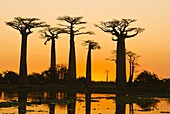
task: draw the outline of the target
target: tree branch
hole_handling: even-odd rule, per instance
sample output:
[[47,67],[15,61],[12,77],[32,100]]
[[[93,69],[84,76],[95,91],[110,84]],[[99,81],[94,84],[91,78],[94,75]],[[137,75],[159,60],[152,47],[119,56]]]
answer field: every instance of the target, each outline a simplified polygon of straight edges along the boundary
[[91,31],[87,31],[89,32],[84,32],[73,34],[75,35],[79,35],[86,34],[93,35],[95,33]]

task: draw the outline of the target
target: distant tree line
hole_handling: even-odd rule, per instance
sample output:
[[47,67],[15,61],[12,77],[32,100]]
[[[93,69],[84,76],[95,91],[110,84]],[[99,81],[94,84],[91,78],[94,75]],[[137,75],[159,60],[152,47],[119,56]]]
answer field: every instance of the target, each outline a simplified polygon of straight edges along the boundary
[[[45,70],[40,73],[36,73],[34,72],[28,75],[28,83],[31,84],[43,84],[52,83],[51,80],[52,76],[51,78],[51,70],[50,68],[47,70]],[[16,72],[9,70],[7,70],[1,73],[0,74],[0,84],[19,84],[19,78],[20,80],[19,74],[16,73]],[[68,78],[68,70],[65,65],[61,64],[59,65],[57,65],[56,68],[56,74],[54,78],[55,78],[55,80],[61,83],[65,83],[67,78]]]
[[[154,73],[152,73],[146,70],[143,71],[136,76],[138,77],[135,78],[133,83],[129,83],[132,84],[129,86],[144,86],[149,85],[147,86],[153,85],[157,85],[166,84],[168,87],[170,84],[170,78],[159,79],[159,77]],[[50,84],[51,82],[51,73],[50,69],[46,70],[45,70],[40,73],[32,73],[28,75],[28,83],[31,85],[39,85]],[[16,72],[9,70],[3,71],[5,72],[0,73],[0,84],[19,84],[19,74],[16,73]],[[65,65],[64,65],[61,64],[56,66],[56,75],[55,79],[57,80],[57,83],[67,85],[68,71],[68,70]],[[88,80],[86,77],[82,76],[82,77],[76,79],[76,81],[78,84],[85,85],[87,84]],[[114,84],[114,82],[112,82],[110,83]],[[128,83],[127,83],[128,85],[130,84]]]

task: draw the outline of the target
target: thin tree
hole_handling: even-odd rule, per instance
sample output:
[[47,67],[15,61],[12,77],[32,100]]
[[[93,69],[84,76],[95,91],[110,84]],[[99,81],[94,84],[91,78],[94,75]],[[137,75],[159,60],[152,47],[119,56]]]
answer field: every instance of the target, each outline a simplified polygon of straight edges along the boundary
[[116,58],[116,50],[112,50],[111,52],[112,56],[108,58],[106,58],[106,60],[113,61],[116,63],[117,59]]
[[[135,70],[136,67],[139,66],[138,62],[137,61],[140,56],[141,55],[138,55],[135,53],[131,51],[127,51],[126,49],[126,54],[125,52],[128,61],[129,63],[129,67],[130,65],[129,69],[130,67],[129,72],[130,70],[128,82],[131,83],[133,79]],[[116,57],[116,50],[114,50],[110,53],[113,55],[105,60],[115,61],[115,64],[117,60]]]
[[126,54],[128,58],[127,58],[129,62],[130,67],[129,65],[130,69],[130,74],[129,78],[128,83],[132,83],[133,78],[134,76],[134,72],[136,67],[139,66],[138,62],[137,61],[139,57],[140,57],[142,56],[138,55],[135,53],[131,51],[127,51]]
[[29,18],[15,17],[13,21],[7,22],[6,21],[6,25],[7,25],[19,31],[22,37],[21,42],[22,42],[21,45],[21,49],[20,64],[20,69],[19,73],[20,77],[19,85],[22,86],[26,86],[28,85],[27,72],[27,55],[26,57],[27,53],[27,39],[29,34],[33,33],[34,32],[30,30],[34,28],[42,27],[46,26],[46,23],[44,22],[38,22],[41,20],[37,18]]
[[85,27],[76,28],[76,26],[86,24],[86,23],[87,22],[83,21],[82,20],[83,17],[76,17],[64,16],[62,17],[58,17],[57,20],[63,21],[69,23],[67,24],[58,24],[61,26],[65,29],[67,29],[67,34],[71,35],[70,36],[70,47],[69,58],[68,73],[68,81],[72,82],[76,80],[76,61],[75,48],[75,44],[74,40],[75,36],[76,36],[84,34],[88,34],[90,35],[94,33],[90,31],[84,32],[79,32],[83,29],[85,29]]
[[83,44],[84,46],[88,46],[88,52],[87,57],[86,70],[86,78],[88,82],[91,82],[91,50],[100,49],[101,48],[99,44],[97,43],[99,42],[95,42],[91,40],[86,40],[88,41],[84,41]]
[[111,33],[111,35],[113,35],[112,41],[117,41],[117,50],[116,54],[117,58],[116,71],[116,81],[118,86],[124,87],[126,82],[126,67],[125,50],[125,39],[134,37],[135,36],[143,31],[145,29],[138,27],[130,27],[129,29],[130,24],[136,21],[137,20],[131,19],[126,19],[118,20],[114,19],[114,20],[106,22],[100,22],[100,25],[94,25],[99,28],[103,31],[107,33]]
[[46,40],[44,44],[46,45],[48,41],[51,41],[51,57],[50,62],[51,60],[50,65],[50,73],[51,71],[50,78],[50,82],[54,83],[56,82],[58,78],[55,76],[57,76],[56,73],[56,55],[55,44],[55,40],[58,39],[59,35],[59,34],[67,32],[65,30],[60,28],[55,27],[51,27],[49,26],[47,27],[43,30],[40,31],[41,35],[42,38],[46,38]]

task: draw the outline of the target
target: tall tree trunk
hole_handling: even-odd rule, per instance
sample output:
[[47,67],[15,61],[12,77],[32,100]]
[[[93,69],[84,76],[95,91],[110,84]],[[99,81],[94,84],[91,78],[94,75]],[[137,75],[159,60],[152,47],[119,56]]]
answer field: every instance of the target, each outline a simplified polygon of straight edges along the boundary
[[91,82],[91,47],[89,43],[88,53],[87,57],[86,70],[86,77],[88,82]]
[[73,84],[76,79],[76,63],[75,50],[74,40],[74,36],[70,38],[70,48],[69,59],[69,63],[68,74],[69,72],[68,78],[68,80],[71,84],[73,81]]
[[134,74],[134,62],[131,62],[131,74],[129,79],[129,83],[132,83]]
[[50,40],[52,41],[51,48],[51,62],[50,67],[51,73],[50,82],[56,82],[56,58],[55,45],[55,39]]
[[135,67],[133,62],[132,65],[132,71],[131,82],[133,81],[134,73]]
[[119,39],[118,37],[117,46],[117,57],[116,72],[116,80],[117,86],[121,87],[125,87],[126,79],[126,66],[125,51],[125,39],[121,37]]
[[20,77],[19,84],[20,87],[24,87],[28,86],[27,70],[27,35],[26,34],[22,34],[22,38],[21,41],[22,39],[21,48],[20,63],[20,69],[19,73]]
[[[130,67],[130,73],[128,83],[131,83],[132,81],[131,82],[132,78],[131,80],[132,76],[132,61],[131,60],[129,61]],[[130,57],[130,59],[131,59],[131,58]]]

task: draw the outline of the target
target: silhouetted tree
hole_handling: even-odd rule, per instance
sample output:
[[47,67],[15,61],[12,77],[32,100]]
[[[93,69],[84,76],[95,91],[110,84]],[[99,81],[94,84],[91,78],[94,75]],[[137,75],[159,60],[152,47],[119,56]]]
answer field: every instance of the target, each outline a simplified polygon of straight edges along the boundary
[[85,27],[76,28],[77,25],[87,24],[85,23],[87,22],[83,21],[82,20],[83,17],[76,17],[64,16],[62,17],[58,17],[57,19],[61,21],[67,22],[69,25],[58,24],[61,26],[65,29],[67,30],[67,34],[71,35],[70,36],[70,49],[69,58],[68,73],[68,81],[72,82],[76,80],[76,59],[75,52],[74,37],[78,35],[87,34],[92,34],[94,33],[90,31],[86,32],[79,32],[83,29],[85,29]]
[[44,77],[45,77],[47,83],[48,82],[50,81],[50,76],[51,74],[50,69],[49,69],[42,71],[41,75]]
[[[126,56],[130,66],[130,70],[128,71],[130,71],[130,75],[128,81],[130,83],[131,83],[133,79],[134,73],[136,67],[140,65],[137,63],[137,61],[140,56],[141,55],[138,55],[135,53],[131,51],[127,51],[126,49],[125,55],[128,55]],[[117,58],[116,54],[116,50],[114,50],[110,53],[113,55],[105,60],[115,61],[116,64],[117,62],[116,63],[117,59],[115,58]]]
[[165,78],[161,80],[162,82],[166,83],[170,83],[170,78]]
[[159,80],[158,76],[156,74],[152,73],[151,73],[148,71],[144,70],[144,71],[140,73],[134,81],[136,82],[145,83],[149,83],[158,82]]
[[99,42],[95,42],[91,40],[86,40],[88,41],[84,41],[83,44],[84,46],[88,46],[88,53],[87,57],[86,70],[86,77],[88,82],[92,81],[91,80],[91,50],[100,49],[101,48],[99,44],[97,43]]
[[126,82],[126,67],[125,50],[125,39],[127,38],[131,38],[142,32],[145,29],[138,27],[140,28],[133,27],[129,28],[128,25],[129,27],[131,23],[137,21],[133,19],[126,19],[118,20],[114,19],[114,20],[106,22],[101,22],[100,25],[94,25],[99,28],[103,31],[107,33],[111,33],[111,35],[116,36],[112,38],[113,41],[117,41],[117,50],[116,57],[117,55],[116,68],[116,81],[118,86],[120,86],[124,87]]
[[3,77],[1,72],[0,74],[0,84],[4,83],[3,82]]
[[116,63],[117,59],[116,58],[116,50],[112,50],[111,52],[112,56],[108,58],[106,58],[106,60],[113,61]]
[[51,26],[45,28],[45,29],[40,31],[41,33],[42,38],[46,38],[46,40],[44,44],[46,45],[47,42],[51,40],[51,57],[50,72],[51,70],[50,82],[55,83],[58,78],[55,76],[57,76],[56,73],[56,58],[55,43],[55,39],[58,39],[59,36],[58,35],[62,33],[63,33],[67,32],[63,29],[55,27],[49,27]]
[[66,66],[62,64],[57,64],[56,67],[58,78],[60,80],[66,80],[68,77],[68,70]]
[[3,80],[4,78],[4,83],[9,84],[18,84],[19,79],[19,75],[13,71],[8,71],[8,70],[4,72],[3,73],[4,77]]
[[134,73],[136,66],[140,66],[139,65],[137,62],[137,61],[140,56],[141,55],[138,55],[135,53],[131,51],[127,51],[126,54],[128,58],[127,58],[129,62],[130,68],[130,74],[128,82],[131,83],[132,83],[133,77],[134,77]]
[[42,75],[38,73],[33,73],[29,75],[28,76],[28,80],[29,84],[44,84],[46,81],[46,77],[45,77]]
[[45,22],[37,22],[41,19],[35,18],[29,18],[15,17],[13,21],[7,22],[6,21],[6,25],[10,26],[15,29],[19,31],[22,37],[21,50],[20,65],[20,69],[19,73],[20,77],[20,81],[19,82],[20,86],[26,86],[28,85],[27,72],[27,56],[26,58],[27,50],[27,39],[28,35],[32,33],[31,29],[35,28],[42,27],[46,26]]

